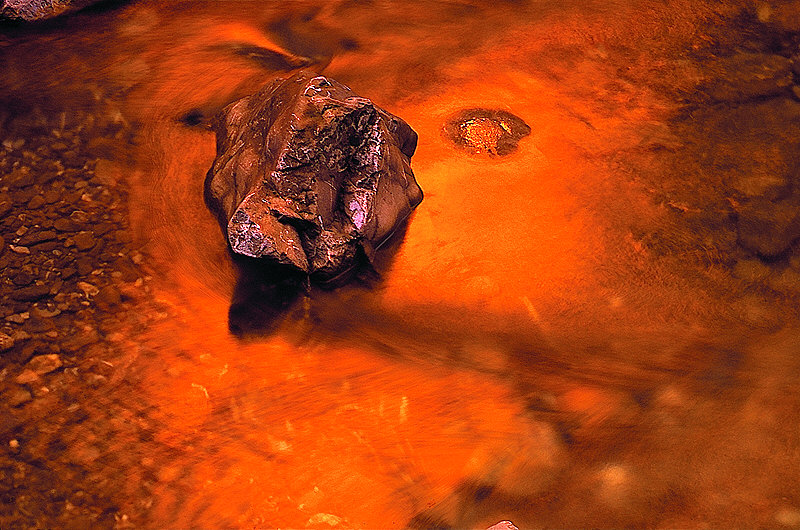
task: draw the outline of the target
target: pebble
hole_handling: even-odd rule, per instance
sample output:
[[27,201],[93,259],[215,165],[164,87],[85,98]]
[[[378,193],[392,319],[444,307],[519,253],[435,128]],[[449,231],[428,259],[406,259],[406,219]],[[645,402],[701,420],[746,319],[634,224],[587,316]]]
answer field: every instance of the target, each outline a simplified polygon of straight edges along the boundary
[[24,246],[21,246],[9,245],[9,247],[14,253],[27,255],[31,253],[29,248]]
[[86,231],[82,231],[75,235],[73,239],[77,248],[82,251],[88,250],[95,246],[96,241],[92,232]]
[[90,386],[95,387],[101,386],[103,384],[107,381],[106,377],[100,374],[89,373],[86,377],[86,381]]
[[30,384],[36,382],[41,378],[32,370],[26,368],[14,379],[16,383],[23,385],[24,384]]
[[29,232],[20,240],[20,244],[27,246],[35,245],[41,243],[54,240],[57,238],[56,232],[51,230],[42,230],[44,231]]
[[35,306],[29,311],[35,316],[41,318],[52,318],[62,313],[58,308],[48,309]]
[[12,333],[12,337],[16,343],[17,342],[18,342],[27,340],[31,338],[30,334],[23,330],[17,330]]
[[72,232],[80,230],[80,225],[72,220],[67,218],[59,218],[53,223],[53,227],[57,230],[63,232]]
[[3,146],[10,150],[17,150],[24,146],[25,142],[25,139],[7,139],[2,142]]
[[[62,404],[83,400],[79,392],[107,385],[113,371],[83,367],[88,357],[101,362],[109,355],[109,336],[128,341],[129,330],[111,307],[130,297],[119,290],[129,286],[119,279],[108,285],[112,271],[119,271],[119,277],[134,280],[143,274],[126,256],[123,267],[116,267],[117,260],[132,253],[130,233],[125,230],[124,198],[117,193],[122,169],[109,159],[97,165],[87,155],[83,141],[95,133],[73,134],[64,124],[52,123],[48,127],[59,133],[40,138],[36,133],[14,135],[28,137],[25,154],[0,151],[0,272],[0,410],[4,405],[11,421],[25,427],[16,436],[21,440],[7,440],[6,457],[22,463],[33,454],[46,458],[50,445],[66,448],[63,455],[53,456],[53,462],[67,467],[69,458],[81,463],[95,462],[106,449],[91,431],[70,424],[83,418],[66,418]],[[25,522],[46,527],[84,528],[102,526],[96,518],[75,526],[75,515],[83,504],[95,508],[94,496],[80,492],[56,499],[49,496],[56,473],[42,470],[25,477],[11,501],[18,507],[35,505],[30,499],[43,499],[41,511],[57,509],[53,501],[75,512],[63,520],[36,516],[20,523],[13,514],[7,525],[26,527]],[[52,423],[37,430],[36,420],[49,417]],[[119,516],[117,526],[123,527],[128,517]],[[75,492],[83,482],[62,489]],[[131,315],[132,321],[145,320],[143,315]],[[101,155],[110,159],[117,155],[112,152]],[[120,144],[115,140],[107,144],[115,148]],[[20,451],[22,441],[30,453]],[[6,464],[0,461],[0,477]],[[143,297],[143,289],[139,289],[136,296]],[[64,242],[71,238],[71,248]],[[85,436],[72,436],[81,431]],[[28,497],[27,504],[19,500]]]
[[30,210],[36,210],[41,207],[45,204],[44,198],[40,195],[36,195],[28,202],[27,207]]
[[94,296],[99,293],[99,289],[95,286],[87,282],[78,282],[77,284],[78,288],[84,292],[88,296]]
[[107,185],[112,185],[119,180],[118,175],[119,171],[115,163],[109,160],[99,159],[96,164],[94,171],[96,180],[102,184]]
[[121,243],[131,243],[133,239],[129,231],[123,230],[118,230],[114,232],[114,238]]
[[7,399],[10,406],[16,407],[31,401],[33,399],[31,393],[27,389],[21,388],[16,388],[9,393]]
[[80,276],[86,276],[90,274],[93,270],[93,265],[92,260],[87,257],[82,257],[76,261],[77,271]]
[[28,362],[27,367],[38,375],[43,375],[54,371],[62,366],[63,364],[60,358],[57,354],[48,354],[44,355],[39,355],[34,357]]
[[26,270],[22,270],[12,278],[12,282],[18,286],[25,286],[29,285],[34,282],[35,277]]
[[121,296],[120,291],[115,287],[110,285],[100,289],[97,295],[97,300],[111,306],[121,304]]
[[610,504],[619,506],[625,503],[631,494],[634,487],[632,474],[628,468],[624,466],[616,464],[612,464],[604,467],[598,474],[599,484],[599,489],[598,494],[603,501]]
[[15,342],[13,338],[5,333],[0,333],[0,352],[4,352],[10,349],[14,346]]
[[46,191],[43,198],[46,204],[52,204],[58,201],[61,197],[61,190],[53,188]]
[[86,224],[90,219],[89,215],[85,211],[81,210],[75,210],[70,214],[70,218],[73,222],[81,224]]
[[50,293],[50,288],[44,285],[32,285],[32,286],[16,289],[9,294],[11,298],[18,301],[28,301],[32,302],[42,298]]
[[318,526],[324,523],[325,524],[331,527],[337,526],[343,522],[343,519],[340,517],[332,514],[324,513],[318,513],[309,518],[306,526]]
[[4,218],[13,207],[13,199],[9,194],[5,193],[0,193],[0,218]]

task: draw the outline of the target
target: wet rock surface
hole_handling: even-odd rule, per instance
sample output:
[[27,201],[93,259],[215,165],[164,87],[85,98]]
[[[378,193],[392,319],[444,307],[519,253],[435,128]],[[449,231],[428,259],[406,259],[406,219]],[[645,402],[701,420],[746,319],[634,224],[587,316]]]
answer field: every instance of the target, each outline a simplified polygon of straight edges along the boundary
[[49,19],[63,14],[69,12],[78,10],[98,2],[100,0],[2,0],[0,7],[0,20],[5,19],[11,20],[34,21]]
[[398,229],[423,198],[410,166],[410,159],[416,149],[417,135],[403,120],[384,111],[336,81],[306,71],[288,79],[276,81],[256,94],[238,101],[225,109],[214,125],[217,135],[217,158],[206,179],[206,196],[211,207],[219,213],[232,249],[236,253],[285,265],[327,282],[352,270],[361,255],[368,256]]

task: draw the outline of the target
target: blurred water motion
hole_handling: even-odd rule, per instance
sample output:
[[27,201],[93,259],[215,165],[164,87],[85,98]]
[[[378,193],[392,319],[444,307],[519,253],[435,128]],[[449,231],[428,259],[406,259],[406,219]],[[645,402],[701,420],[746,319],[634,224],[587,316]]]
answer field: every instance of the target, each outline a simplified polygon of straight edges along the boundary
[[[789,3],[608,1],[522,2],[176,2],[144,0],[81,13],[51,25],[10,28],[1,44],[2,89],[17,111],[51,113],[106,106],[137,127],[136,139],[113,161],[129,198],[130,223],[153,271],[153,292],[167,315],[157,324],[127,333],[127,381],[98,395],[84,426],[124,418],[146,434],[100,440],[99,458],[86,458],[81,465],[105,477],[118,528],[487,528],[504,519],[522,527],[797,527],[800,523],[800,351],[800,255],[792,223],[768,213],[795,205],[800,105],[792,97],[791,61],[800,40]],[[406,120],[421,137],[412,165],[426,197],[402,235],[380,256],[376,276],[336,290],[320,290],[265,310],[246,295],[251,291],[271,293],[267,278],[244,283],[202,194],[203,179],[215,156],[214,135],[204,126],[221,108],[287,72],[311,65]],[[776,65],[756,82],[723,62],[745,52]],[[464,122],[469,151],[454,144],[445,124],[469,109],[498,109]],[[499,152],[504,133],[515,135],[516,149]]]

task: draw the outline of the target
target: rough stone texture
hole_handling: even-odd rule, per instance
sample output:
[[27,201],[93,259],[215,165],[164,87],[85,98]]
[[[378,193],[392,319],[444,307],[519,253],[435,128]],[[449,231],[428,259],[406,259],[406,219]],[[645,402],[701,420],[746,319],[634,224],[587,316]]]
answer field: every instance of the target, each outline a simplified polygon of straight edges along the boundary
[[4,18],[13,20],[36,21],[52,18],[67,12],[78,10],[98,2],[100,0],[1,0],[0,7],[0,19]]
[[422,199],[422,192],[415,180],[409,163],[416,147],[417,135],[403,120],[375,106],[370,100],[356,96],[348,87],[325,77],[305,71],[288,79],[277,80],[254,95],[242,99],[227,107],[213,124],[217,134],[217,158],[206,178],[206,195],[209,205],[219,212],[233,251],[246,256],[264,258],[312,274],[315,278],[328,281],[353,268],[360,250],[368,257],[397,229]]

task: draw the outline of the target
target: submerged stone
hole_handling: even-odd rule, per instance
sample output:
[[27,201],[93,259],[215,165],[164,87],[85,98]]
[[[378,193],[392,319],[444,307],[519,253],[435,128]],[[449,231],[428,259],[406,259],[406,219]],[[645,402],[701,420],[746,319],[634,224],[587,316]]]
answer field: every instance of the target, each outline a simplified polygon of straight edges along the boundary
[[531,134],[531,128],[520,118],[504,110],[475,108],[463,110],[453,116],[446,122],[443,132],[445,136],[459,148],[472,154],[487,154],[491,156],[506,156],[517,150],[519,140]]
[[417,136],[407,123],[353,93],[348,87],[326,77],[304,71],[287,79],[279,79],[252,96],[246,97],[225,108],[213,125],[217,135],[217,157],[207,176],[205,190],[209,206],[219,213],[231,247],[235,253],[286,265],[324,280],[333,279],[353,268],[360,254],[369,258],[374,250],[390,237],[423,199],[410,166],[410,159],[416,148]]

